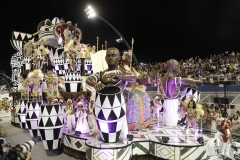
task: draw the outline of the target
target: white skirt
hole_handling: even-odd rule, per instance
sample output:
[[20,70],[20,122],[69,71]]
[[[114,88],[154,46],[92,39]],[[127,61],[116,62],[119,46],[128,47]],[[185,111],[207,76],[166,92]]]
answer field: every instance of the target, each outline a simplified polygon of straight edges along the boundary
[[164,99],[163,108],[163,120],[164,120],[163,122],[165,126],[177,126],[179,116],[178,113],[178,106],[179,100],[177,99],[166,99],[165,101]]

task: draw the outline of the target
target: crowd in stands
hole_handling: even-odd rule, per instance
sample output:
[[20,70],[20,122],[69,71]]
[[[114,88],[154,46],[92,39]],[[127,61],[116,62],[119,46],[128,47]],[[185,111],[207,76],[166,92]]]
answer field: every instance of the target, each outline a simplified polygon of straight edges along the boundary
[[[221,123],[224,119],[225,107],[225,105],[218,104],[220,105],[211,106],[207,106],[206,109],[205,114],[203,118],[203,121],[206,122],[207,127],[205,128],[212,129],[212,122],[216,122],[217,128],[217,130],[221,130]],[[232,133],[233,133],[239,134],[240,128],[239,130],[240,124],[240,111],[235,111],[237,112],[232,114],[228,111],[230,111],[230,106],[228,105],[226,105],[226,111],[228,120],[230,120],[232,124],[231,130],[232,128]]]
[[[203,79],[205,85],[210,84],[212,84],[217,81],[230,81],[234,82],[231,84],[239,84],[240,80],[240,75],[239,77],[240,69],[240,54],[239,52],[235,53],[233,50],[230,54],[230,52],[226,51],[225,53],[219,54],[214,54],[209,56],[211,57],[203,59],[198,56],[192,57],[188,59],[184,59],[178,60],[180,67],[182,71],[182,75],[180,76],[187,77],[198,79],[200,75]],[[161,77],[162,75],[163,77],[167,70],[167,63],[165,62],[155,62],[153,63],[144,64],[137,66],[137,70],[141,75],[145,76],[149,76],[153,74],[156,74]]]

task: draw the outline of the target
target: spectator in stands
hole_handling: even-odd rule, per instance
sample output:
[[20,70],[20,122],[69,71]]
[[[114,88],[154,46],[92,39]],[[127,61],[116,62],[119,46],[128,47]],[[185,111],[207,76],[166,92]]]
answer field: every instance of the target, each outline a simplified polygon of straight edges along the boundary
[[219,114],[219,115],[216,119],[217,124],[217,128],[220,132],[221,130],[221,123],[224,119],[222,115],[223,114]]
[[234,116],[232,120],[232,132],[237,132],[239,125],[239,121],[240,123],[239,118],[237,114],[234,114]]

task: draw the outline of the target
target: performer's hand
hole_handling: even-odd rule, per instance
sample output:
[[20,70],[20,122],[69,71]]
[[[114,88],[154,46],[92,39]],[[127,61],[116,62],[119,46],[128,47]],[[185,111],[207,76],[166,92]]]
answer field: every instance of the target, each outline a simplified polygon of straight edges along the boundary
[[95,82],[94,84],[94,88],[98,91],[102,90],[105,86],[105,85],[99,82]]

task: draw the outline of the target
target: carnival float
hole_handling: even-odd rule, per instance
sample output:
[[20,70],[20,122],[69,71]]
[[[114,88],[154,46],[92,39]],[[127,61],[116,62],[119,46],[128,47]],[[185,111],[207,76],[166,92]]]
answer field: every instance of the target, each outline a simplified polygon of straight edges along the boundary
[[[122,94],[122,90],[117,86],[106,87],[100,91],[95,90],[86,84],[86,80],[92,75],[108,68],[105,58],[107,46],[105,42],[105,50],[98,50],[98,37],[96,46],[81,43],[82,37],[82,33],[77,24],[73,24],[69,21],[66,22],[56,17],[51,20],[47,19],[38,24],[36,33],[31,34],[13,31],[11,43],[13,47],[17,52],[13,54],[11,60],[13,89],[9,96],[13,98],[11,106],[12,110],[12,124],[17,127],[28,130],[31,137],[41,137],[42,142],[45,150],[53,150],[61,147],[66,154],[77,159],[115,159],[121,160],[130,159],[134,157],[144,159],[154,159],[157,157],[165,159],[205,159],[209,156],[206,150],[205,144],[211,138],[195,130],[197,128],[191,129],[177,126],[177,112],[181,112],[183,116],[187,113],[190,114],[190,110],[187,106],[183,110],[178,110],[178,106],[174,100],[179,94],[174,97],[169,96],[165,101],[177,106],[172,111],[166,109],[161,117],[157,114],[157,123],[163,124],[155,126],[152,122],[151,114],[145,113],[139,106],[137,111],[148,116],[146,120],[146,125],[139,124],[140,127],[133,130],[128,128],[125,120],[127,116],[133,116],[140,115],[140,113],[133,113],[137,110],[127,108],[130,103],[125,102],[126,98]],[[187,87],[180,97],[181,101],[188,103],[192,96],[191,102],[199,103],[200,93],[197,89]],[[174,82],[181,85],[184,80],[175,76]],[[122,130],[129,130],[124,137],[120,137]],[[127,69],[125,64],[123,67],[128,74],[131,69],[131,65]],[[200,106],[198,118],[204,115]],[[145,90],[140,87],[141,95],[146,95]],[[166,93],[166,87],[163,86],[162,90]],[[136,86],[136,91],[132,90],[140,95]],[[170,63],[169,74],[171,70],[172,65]],[[163,107],[169,107],[164,102]],[[142,103],[141,97],[138,102]],[[160,97],[155,97],[156,101]],[[77,122],[74,120],[77,116]]]

